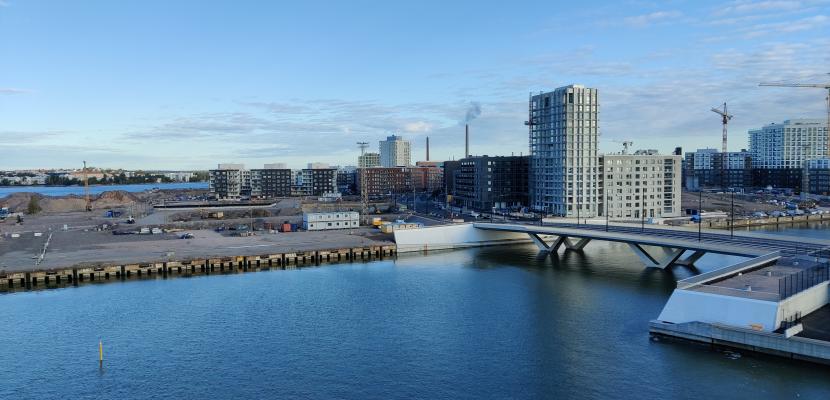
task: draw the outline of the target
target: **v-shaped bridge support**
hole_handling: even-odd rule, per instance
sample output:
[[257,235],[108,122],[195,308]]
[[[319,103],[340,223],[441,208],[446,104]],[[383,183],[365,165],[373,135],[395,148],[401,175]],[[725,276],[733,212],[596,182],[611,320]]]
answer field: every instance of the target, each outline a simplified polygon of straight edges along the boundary
[[639,257],[647,267],[664,269],[669,266],[677,264],[678,265],[693,266],[694,262],[700,258],[706,253],[703,251],[697,250],[687,257],[682,259],[681,258],[686,251],[684,248],[668,248],[669,250],[668,254],[659,259],[656,258],[646,251],[643,247],[636,243],[628,243],[633,252]]
[[558,236],[554,242],[550,244],[541,239],[539,235],[535,233],[528,233],[528,234],[534,243],[538,247],[540,251],[551,253],[557,253],[560,247],[564,244],[567,250],[581,251],[591,240],[590,238],[582,238],[575,242],[566,236]]

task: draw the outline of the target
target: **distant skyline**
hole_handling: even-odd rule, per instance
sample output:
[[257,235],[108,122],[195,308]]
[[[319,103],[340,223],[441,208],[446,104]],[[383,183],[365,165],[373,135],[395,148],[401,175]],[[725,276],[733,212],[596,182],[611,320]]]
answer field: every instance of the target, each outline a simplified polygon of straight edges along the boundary
[[431,160],[458,159],[464,154],[464,121],[470,119],[471,153],[479,155],[527,154],[527,94],[576,83],[600,90],[600,152],[619,152],[625,139],[634,141],[634,148],[656,148],[666,154],[673,149],[720,148],[721,119],[709,110],[727,101],[734,116],[729,128],[729,150],[747,148],[747,130],[773,122],[799,118],[826,118],[825,92],[815,89],[757,87],[760,81],[830,82],[830,0],[778,1],[609,1],[590,4],[537,1],[486,5],[481,2],[260,2],[144,1],[140,2],[0,0],[0,169],[77,168],[86,160],[95,167],[138,169],[210,169],[220,162],[238,162],[250,167],[281,161],[296,169],[310,162],[357,165],[358,141],[370,142],[372,152],[387,135],[396,134],[412,141],[412,162],[425,159],[424,140],[429,135]]

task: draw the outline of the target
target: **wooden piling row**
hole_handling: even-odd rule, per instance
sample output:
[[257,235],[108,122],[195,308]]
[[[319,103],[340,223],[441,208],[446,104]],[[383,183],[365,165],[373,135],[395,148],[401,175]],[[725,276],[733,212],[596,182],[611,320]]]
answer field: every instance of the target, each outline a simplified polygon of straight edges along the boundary
[[273,269],[290,269],[327,263],[380,260],[397,255],[397,251],[394,245],[295,252],[213,258],[191,259],[174,261],[98,266],[84,266],[46,270],[0,273],[0,291],[60,287],[73,285],[139,278],[147,278],[202,275],[258,271]]

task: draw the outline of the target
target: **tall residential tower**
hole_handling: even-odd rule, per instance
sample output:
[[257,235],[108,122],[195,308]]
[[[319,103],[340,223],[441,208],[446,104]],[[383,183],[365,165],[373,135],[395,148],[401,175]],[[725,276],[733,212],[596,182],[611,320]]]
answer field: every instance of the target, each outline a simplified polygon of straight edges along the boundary
[[530,204],[532,209],[557,216],[592,217],[599,215],[601,198],[599,174],[598,141],[598,121],[599,105],[597,89],[589,88],[579,85],[570,85],[548,92],[531,95],[529,103],[529,119],[530,171]]
[[410,149],[411,145],[409,141],[405,140],[399,136],[394,135],[386,137],[387,139],[379,142],[380,160],[380,165],[384,167],[390,167],[407,166],[411,165]]

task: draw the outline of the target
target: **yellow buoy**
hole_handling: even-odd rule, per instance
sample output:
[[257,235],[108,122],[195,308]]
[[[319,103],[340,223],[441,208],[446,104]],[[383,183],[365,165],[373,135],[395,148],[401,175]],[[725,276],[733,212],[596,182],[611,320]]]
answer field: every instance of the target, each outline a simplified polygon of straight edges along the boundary
[[99,340],[99,363],[102,363],[103,359],[103,351],[102,342],[103,341]]

